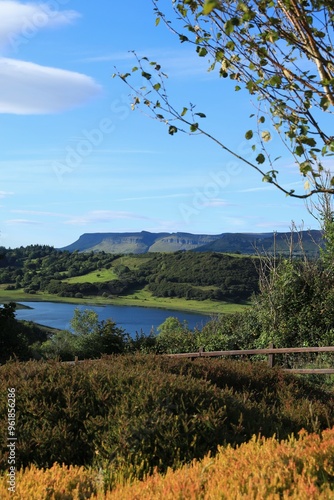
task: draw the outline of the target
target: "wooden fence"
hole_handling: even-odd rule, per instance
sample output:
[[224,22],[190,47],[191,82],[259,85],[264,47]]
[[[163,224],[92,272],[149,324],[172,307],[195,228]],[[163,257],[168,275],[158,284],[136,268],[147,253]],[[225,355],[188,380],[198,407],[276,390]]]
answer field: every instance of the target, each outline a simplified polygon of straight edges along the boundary
[[[205,352],[202,348],[198,352],[188,353],[168,354],[169,357],[189,358],[193,359],[207,357],[243,356],[258,355],[266,355],[268,360],[268,366],[271,367],[275,366],[275,357],[277,354],[308,353],[334,353],[334,346],[320,347],[310,347],[288,348],[275,348],[272,344],[270,347],[261,349],[235,350]],[[301,368],[291,369],[285,368],[284,370],[294,373],[311,374],[334,374],[334,367],[332,368]]]

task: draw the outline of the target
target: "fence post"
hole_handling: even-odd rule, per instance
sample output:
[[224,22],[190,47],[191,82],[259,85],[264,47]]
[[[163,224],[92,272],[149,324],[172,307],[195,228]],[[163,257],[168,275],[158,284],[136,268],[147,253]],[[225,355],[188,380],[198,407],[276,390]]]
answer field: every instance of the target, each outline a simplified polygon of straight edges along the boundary
[[[275,354],[268,354],[268,366],[271,368],[273,368],[275,364]],[[272,343],[269,344],[269,349],[273,349],[274,348],[274,344]]]

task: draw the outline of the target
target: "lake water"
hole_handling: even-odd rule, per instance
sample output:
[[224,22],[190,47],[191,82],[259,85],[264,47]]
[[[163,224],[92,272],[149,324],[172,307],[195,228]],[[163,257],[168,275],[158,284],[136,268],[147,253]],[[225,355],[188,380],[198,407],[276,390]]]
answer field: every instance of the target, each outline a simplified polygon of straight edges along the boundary
[[100,306],[93,306],[62,303],[46,302],[19,302],[23,305],[29,307],[29,309],[18,309],[16,312],[16,318],[20,320],[26,320],[36,322],[36,323],[60,329],[70,329],[70,322],[77,307],[81,310],[89,309],[97,312],[100,320],[112,319],[120,327],[124,328],[130,335],[134,335],[142,330],[147,335],[152,328],[156,328],[165,321],[166,318],[171,316],[179,318],[180,321],[186,320],[191,330],[195,327],[201,328],[211,318],[208,316],[186,312],[171,310],[130,306],[116,306],[112,305]]

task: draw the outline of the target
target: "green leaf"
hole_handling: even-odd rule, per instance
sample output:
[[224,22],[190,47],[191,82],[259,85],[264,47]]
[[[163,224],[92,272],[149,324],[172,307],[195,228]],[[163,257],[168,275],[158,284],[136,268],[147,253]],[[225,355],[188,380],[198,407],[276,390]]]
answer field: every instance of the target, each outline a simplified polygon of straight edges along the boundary
[[181,113],[181,116],[185,116],[186,112],[187,114],[188,108],[184,107]]
[[159,83],[155,83],[157,84],[153,85],[153,88],[157,91],[159,91],[160,87],[161,89],[161,84]]
[[252,130],[248,130],[245,135],[245,138],[248,140],[252,139],[253,135],[253,131]]
[[192,132],[196,132],[198,128],[199,124],[197,123],[193,123],[190,127],[190,131]]
[[260,164],[263,164],[265,161],[265,156],[261,153],[256,157],[256,161]]
[[215,0],[205,0],[203,7],[203,14],[206,15],[210,14],[212,11],[214,9],[220,6],[220,5],[219,1]]
[[171,135],[175,135],[173,134],[177,133],[178,130],[177,129],[174,125],[171,125],[169,128],[168,134],[169,133]]
[[152,75],[144,71],[142,71],[142,75],[145,79],[150,80]]
[[159,17],[157,17],[155,23],[156,26],[158,26],[160,22],[161,18]]
[[231,19],[230,19],[225,23],[224,28],[224,30],[226,34],[226,35],[230,35],[234,30],[234,25]]
[[139,67],[135,66],[132,68],[132,72],[134,72],[138,70],[138,68]]
[[200,113],[195,113],[195,115],[199,116],[201,118],[206,118],[206,115],[204,113],[198,112]]
[[304,150],[303,146],[299,145],[295,148],[295,149],[294,153],[298,156],[302,156],[304,154]]
[[313,137],[309,137],[305,136],[306,137],[301,137],[301,142],[304,144],[306,144],[312,147],[316,146],[316,141]]
[[235,43],[233,41],[229,41],[226,45],[226,48],[232,51],[236,50],[235,49]]
[[258,123],[264,123],[265,121],[265,117],[263,116],[261,116],[258,121],[260,122]]
[[320,105],[322,109],[326,111],[329,107],[330,106],[330,102],[328,98],[326,97],[322,97],[320,101]]
[[269,83],[270,85],[276,87],[281,85],[282,81],[281,77],[279,75],[275,75],[270,78]]
[[199,56],[201,57],[205,57],[208,53],[207,49],[203,47],[197,47],[197,51]]

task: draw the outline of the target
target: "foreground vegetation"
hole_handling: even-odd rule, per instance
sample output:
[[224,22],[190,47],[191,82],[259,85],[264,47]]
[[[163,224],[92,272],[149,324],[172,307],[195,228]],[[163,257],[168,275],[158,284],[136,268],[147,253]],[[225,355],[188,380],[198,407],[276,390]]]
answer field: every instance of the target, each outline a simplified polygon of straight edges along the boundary
[[[56,462],[71,465],[90,467],[100,472],[100,479],[106,489],[115,487],[119,478],[141,479],[155,470],[162,473],[189,463],[194,459],[200,460],[209,452],[214,456],[221,446],[230,445],[234,447],[250,440],[254,434],[269,437],[275,434],[278,439],[286,439],[293,434],[297,436],[301,428],[318,433],[334,424],[334,394],[314,387],[303,381],[277,370],[267,368],[265,364],[202,359],[194,362],[150,355],[127,355],[76,364],[30,362],[26,363],[11,362],[0,368],[0,382],[2,387],[15,387],[17,391],[16,405],[18,442],[16,448],[17,469],[25,468],[33,464],[39,468],[50,467]],[[4,473],[8,468],[7,428],[3,425],[0,431],[1,454],[0,467]],[[0,416],[5,421],[7,409],[7,393],[2,390],[0,400]]]
[[32,500],[40,500],[45,498],[61,500],[81,499],[150,500],[196,500],[247,499],[251,498],[255,500],[285,498],[296,500],[327,500],[334,497],[333,464],[334,429],[323,431],[320,435],[300,432],[299,439],[290,438],[282,441],[273,438],[267,439],[253,437],[251,441],[236,448],[228,447],[219,447],[217,455],[213,457],[209,455],[202,459],[193,461],[191,465],[184,466],[175,471],[169,469],[165,475],[156,473],[142,481],[129,481],[120,472],[114,489],[105,491],[103,484],[103,475],[98,470],[55,464],[48,470],[38,469],[34,465],[17,473],[17,488],[14,494],[7,491],[4,475],[0,480],[0,496],[4,500],[28,498]]
[[176,471],[169,470],[165,476],[156,474],[142,482],[117,486],[115,490],[105,496],[106,498],[127,500],[138,499],[172,500],[177,499],[208,499],[212,500],[231,499],[265,499],[288,498],[297,500],[328,499],[334,496],[333,452],[334,440],[334,428],[323,432],[320,436],[300,431],[299,441],[292,438],[280,442],[275,438],[268,439],[253,437],[251,441],[235,449],[231,447],[220,448],[215,458],[208,454],[202,461],[195,460],[190,467],[184,466]]

